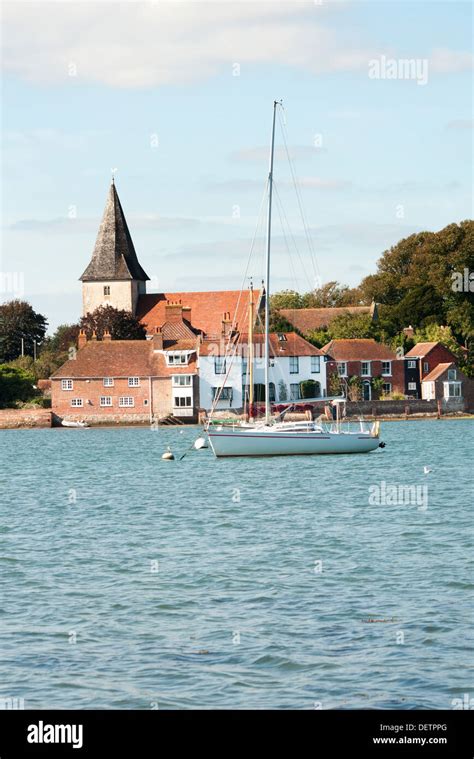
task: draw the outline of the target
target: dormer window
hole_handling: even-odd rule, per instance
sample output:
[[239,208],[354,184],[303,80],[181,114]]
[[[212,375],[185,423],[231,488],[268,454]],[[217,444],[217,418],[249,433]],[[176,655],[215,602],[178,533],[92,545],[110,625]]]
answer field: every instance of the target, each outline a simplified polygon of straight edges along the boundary
[[166,357],[167,365],[173,366],[182,365],[187,365],[189,361],[189,353],[176,353],[178,352],[173,353],[167,352]]
[[281,333],[278,334],[278,339],[280,342],[284,342],[287,341],[287,338],[285,334]]

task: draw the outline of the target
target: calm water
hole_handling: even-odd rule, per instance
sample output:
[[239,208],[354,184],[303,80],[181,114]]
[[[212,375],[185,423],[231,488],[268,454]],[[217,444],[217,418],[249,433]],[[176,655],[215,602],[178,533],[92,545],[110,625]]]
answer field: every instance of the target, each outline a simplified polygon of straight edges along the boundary
[[[452,699],[474,693],[472,674],[473,557],[472,552],[472,421],[389,422],[382,426],[387,448],[368,455],[237,460],[215,460],[209,450],[190,453],[182,462],[162,462],[159,458],[168,443],[177,454],[185,451],[197,434],[197,429],[115,429],[0,431],[1,549],[0,623],[1,627],[0,696],[24,697],[26,708],[316,708],[451,708]],[[368,487],[381,483],[428,486],[428,506],[370,504]]]

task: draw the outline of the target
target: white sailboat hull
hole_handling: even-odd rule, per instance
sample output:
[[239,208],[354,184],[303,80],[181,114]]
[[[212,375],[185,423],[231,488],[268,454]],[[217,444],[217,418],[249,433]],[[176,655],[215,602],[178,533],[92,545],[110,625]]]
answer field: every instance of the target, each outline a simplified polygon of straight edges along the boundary
[[269,428],[250,429],[226,428],[208,430],[208,435],[211,447],[216,457],[239,456],[309,455],[367,453],[379,447],[379,435],[368,432],[346,432],[316,431],[312,432],[290,431],[273,431]]

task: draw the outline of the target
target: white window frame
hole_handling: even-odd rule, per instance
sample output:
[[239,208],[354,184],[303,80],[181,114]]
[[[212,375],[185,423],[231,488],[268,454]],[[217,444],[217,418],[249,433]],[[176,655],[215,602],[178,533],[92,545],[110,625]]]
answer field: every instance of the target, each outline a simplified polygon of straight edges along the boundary
[[347,377],[347,362],[343,361],[339,361],[338,363],[337,361],[337,367],[338,375],[341,377]]
[[[462,384],[459,380],[455,382],[443,382],[444,388],[444,398],[462,398]],[[451,394],[451,386],[455,387],[460,392]]]
[[[361,377],[371,377],[371,361],[361,361]],[[367,368],[366,372],[365,370],[364,372],[364,364]]]
[[[392,364],[391,360],[387,360],[389,361],[382,361],[382,368],[381,375],[382,377],[387,376],[391,376],[392,374]],[[388,371],[384,371],[384,365],[388,365]]]
[[289,374],[299,374],[299,357],[297,356],[290,356],[289,359]]
[[183,365],[187,365],[189,362],[189,354],[184,353],[180,353],[166,352],[166,359],[167,365],[174,366]]
[[110,377],[104,377],[103,380],[103,386],[106,387],[113,387],[114,385],[114,378]]
[[[391,393],[392,391],[392,383],[388,383],[390,382],[386,383],[383,383],[382,388],[382,392],[387,395]],[[384,389],[387,387],[388,387],[388,389]]]
[[138,377],[128,377],[128,387],[139,387],[140,385],[140,378]]
[[[320,373],[321,369],[320,362],[321,357],[318,355],[312,355],[311,358],[311,373]],[[315,369],[314,366],[318,366]]]
[[409,369],[415,369],[416,367],[416,360],[408,360],[408,365],[407,365]]
[[82,398],[72,398],[70,403],[71,407],[77,408],[78,407],[83,407],[84,403]]
[[192,384],[191,375],[181,374],[183,375],[173,375],[173,387],[191,387]]
[[408,390],[412,391],[413,390],[417,391],[417,383],[415,382],[408,382]]
[[452,382],[450,383],[457,381],[457,371],[458,370],[450,368],[452,369],[448,369],[448,382]]
[[301,388],[299,383],[290,383],[290,400],[301,400]]
[[119,407],[123,408],[127,408],[134,407],[135,403],[135,400],[133,396],[122,396],[120,397],[119,398]]
[[73,390],[73,386],[74,384],[72,379],[62,379],[61,382],[61,390],[66,391],[71,391]]
[[219,387],[211,387],[212,397],[213,402],[219,394],[219,401],[233,401],[233,387],[223,387],[222,389]]
[[113,403],[112,398],[112,396],[100,396],[100,404],[99,402],[100,407],[112,407]]
[[[192,400],[191,396],[187,395],[181,396],[173,396],[173,408],[192,408]],[[180,402],[184,400],[184,403]]]

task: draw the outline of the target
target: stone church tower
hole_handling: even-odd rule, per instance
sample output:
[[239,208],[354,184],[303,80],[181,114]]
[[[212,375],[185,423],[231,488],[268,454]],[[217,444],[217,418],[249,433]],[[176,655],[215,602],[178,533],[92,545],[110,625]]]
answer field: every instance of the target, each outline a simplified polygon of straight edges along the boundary
[[139,263],[115,186],[112,180],[105,208],[91,260],[81,277],[83,302],[83,316],[102,305],[110,305],[118,309],[124,309],[135,314],[139,296],[146,293],[146,282],[149,278]]

